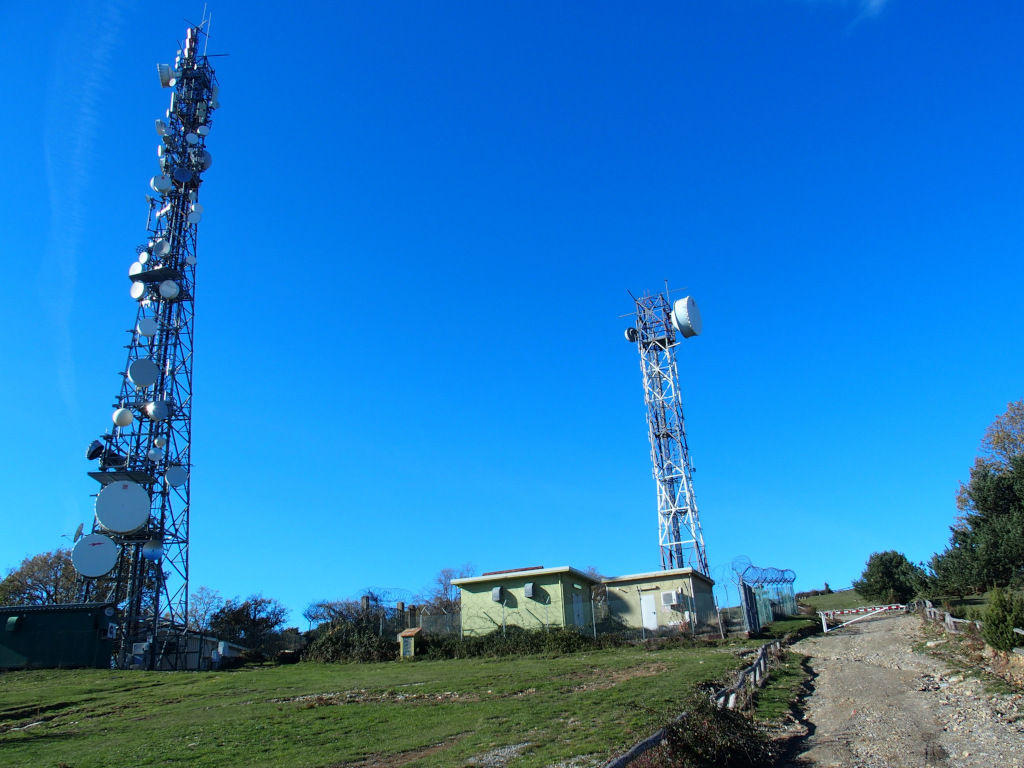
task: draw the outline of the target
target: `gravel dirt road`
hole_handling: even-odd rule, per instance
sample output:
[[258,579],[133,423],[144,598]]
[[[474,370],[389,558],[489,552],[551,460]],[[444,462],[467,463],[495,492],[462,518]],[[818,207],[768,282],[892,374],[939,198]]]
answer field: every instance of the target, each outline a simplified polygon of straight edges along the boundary
[[979,680],[962,677],[937,658],[914,651],[914,647],[927,639],[919,616],[892,616],[862,621],[840,630],[802,640],[793,646],[794,651],[808,656],[814,674],[813,691],[803,704],[808,734],[786,765],[792,768],[818,766],[850,768],[915,768],[919,766],[978,767],[1024,767],[1024,698],[1019,694],[989,694]]

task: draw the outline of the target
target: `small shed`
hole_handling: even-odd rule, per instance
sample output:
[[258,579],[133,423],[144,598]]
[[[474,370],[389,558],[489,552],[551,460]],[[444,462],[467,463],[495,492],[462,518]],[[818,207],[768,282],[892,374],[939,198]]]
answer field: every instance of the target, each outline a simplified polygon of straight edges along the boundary
[[663,628],[677,628],[685,626],[697,634],[710,630],[717,624],[717,613],[712,592],[714,581],[693,568],[681,568],[606,578],[603,582],[606,588],[609,613],[627,626],[653,631]]
[[477,577],[453,579],[451,583],[460,588],[461,626],[463,635],[481,635],[510,626],[535,629],[571,626],[590,628],[594,622],[592,592],[595,580],[581,571],[568,566],[548,568],[536,567],[489,572]]

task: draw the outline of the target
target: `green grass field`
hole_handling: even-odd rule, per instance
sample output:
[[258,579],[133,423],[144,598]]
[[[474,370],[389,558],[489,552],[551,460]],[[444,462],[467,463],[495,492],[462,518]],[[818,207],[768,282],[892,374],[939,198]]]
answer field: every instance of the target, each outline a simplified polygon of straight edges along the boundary
[[526,743],[514,764],[518,768],[548,765],[577,755],[610,756],[651,733],[676,714],[679,701],[698,683],[723,678],[742,664],[728,647],[701,646],[647,650],[634,647],[567,656],[329,665],[309,663],[214,673],[164,673],[88,670],[7,672],[0,675],[0,766],[95,766],[296,766],[377,765],[456,766],[497,748]]

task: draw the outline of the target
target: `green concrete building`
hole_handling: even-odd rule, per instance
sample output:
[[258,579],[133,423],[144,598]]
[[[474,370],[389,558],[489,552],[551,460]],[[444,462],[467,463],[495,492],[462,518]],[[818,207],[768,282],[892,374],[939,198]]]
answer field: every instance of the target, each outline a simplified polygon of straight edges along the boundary
[[567,566],[550,568],[540,567],[491,572],[476,577],[453,579],[451,583],[460,589],[462,633],[467,636],[486,634],[510,626],[534,629],[573,626],[589,631],[594,623],[591,589],[596,581],[579,570]]
[[713,580],[690,568],[683,568],[607,578],[602,581],[606,589],[609,614],[626,626],[654,631],[669,628],[695,628],[698,634],[719,623],[712,593]]

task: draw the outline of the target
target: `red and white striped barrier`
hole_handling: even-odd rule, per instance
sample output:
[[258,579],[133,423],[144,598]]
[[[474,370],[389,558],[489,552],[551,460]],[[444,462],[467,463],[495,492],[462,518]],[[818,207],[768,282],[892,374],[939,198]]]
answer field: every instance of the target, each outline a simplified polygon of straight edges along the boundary
[[[883,606],[870,606],[851,609],[844,609],[829,611],[819,611],[818,613],[821,618],[823,632],[827,632],[844,627],[850,624],[875,615],[893,612],[903,612],[907,611],[907,605],[891,604]],[[854,613],[859,615],[837,626],[829,627],[828,621],[835,620],[837,616],[853,615]]]
[[850,609],[846,609],[818,612],[830,619],[838,616],[860,614],[881,611],[905,611],[907,606],[898,604],[889,604],[891,605],[862,607]]

